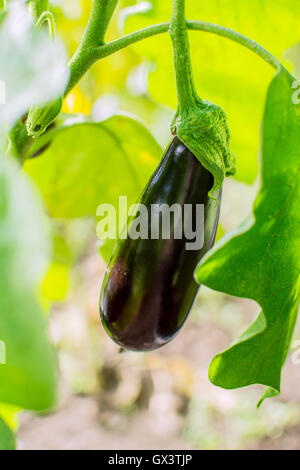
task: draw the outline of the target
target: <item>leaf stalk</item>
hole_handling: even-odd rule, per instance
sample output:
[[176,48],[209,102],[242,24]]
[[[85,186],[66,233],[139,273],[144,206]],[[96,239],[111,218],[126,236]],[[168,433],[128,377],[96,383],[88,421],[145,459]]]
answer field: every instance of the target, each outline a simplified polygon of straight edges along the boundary
[[172,40],[174,53],[174,59],[177,93],[179,106],[178,109],[179,115],[190,109],[201,101],[197,94],[193,77],[192,64],[190,51],[190,47],[187,30],[187,25],[185,15],[185,0],[173,0],[173,4],[172,17],[169,32]]

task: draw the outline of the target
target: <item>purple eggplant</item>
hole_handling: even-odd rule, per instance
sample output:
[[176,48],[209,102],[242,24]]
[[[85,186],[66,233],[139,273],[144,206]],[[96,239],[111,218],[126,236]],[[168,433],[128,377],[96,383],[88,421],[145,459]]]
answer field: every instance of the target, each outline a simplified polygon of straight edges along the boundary
[[[148,209],[148,217],[146,225],[146,237],[134,239],[130,236],[132,224],[138,215],[133,216],[128,224],[129,236],[125,239],[119,239],[115,247],[103,282],[100,301],[100,314],[105,329],[112,339],[124,349],[136,351],[150,351],[162,347],[171,341],[183,326],[190,312],[199,288],[193,277],[194,271],[201,259],[212,247],[215,241],[220,212],[221,190],[215,193],[210,198],[209,193],[213,186],[213,176],[176,136],[166,152],[161,162],[141,196],[139,203]],[[190,206],[188,221],[192,232],[201,229],[204,236],[204,243],[197,249],[190,249],[190,235],[178,236],[179,221],[184,228],[185,222],[186,205]],[[171,217],[169,237],[164,236],[161,229],[162,211],[154,212],[157,216],[153,218],[153,207],[171,207],[175,204],[181,208],[182,218]],[[201,227],[199,227],[199,212],[195,209],[201,205],[202,209]]]

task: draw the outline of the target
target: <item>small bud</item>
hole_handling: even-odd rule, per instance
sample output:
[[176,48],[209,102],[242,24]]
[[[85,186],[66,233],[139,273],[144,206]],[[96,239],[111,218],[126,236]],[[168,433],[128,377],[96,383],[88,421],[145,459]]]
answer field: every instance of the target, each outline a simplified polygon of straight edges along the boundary
[[62,105],[62,98],[60,97],[55,101],[43,107],[34,106],[30,109],[27,120],[26,124],[28,135],[36,138],[43,134],[51,123],[52,123],[59,113],[61,109]]

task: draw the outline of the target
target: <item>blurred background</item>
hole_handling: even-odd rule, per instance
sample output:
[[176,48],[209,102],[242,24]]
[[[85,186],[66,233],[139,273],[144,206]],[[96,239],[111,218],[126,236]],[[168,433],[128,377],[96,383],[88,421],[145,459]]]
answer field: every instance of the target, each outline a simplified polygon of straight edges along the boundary
[[[100,243],[95,234],[95,217],[56,217],[52,224],[54,252],[52,264],[41,286],[41,297],[49,316],[50,335],[57,351],[60,375],[58,407],[49,414],[39,416],[24,412],[16,414],[14,408],[6,411],[18,433],[18,448],[23,449],[300,449],[300,365],[294,364],[290,355],[284,368],[282,393],[279,398],[266,401],[258,412],[255,406],[262,393],[261,386],[229,392],[216,388],[208,381],[208,367],[214,355],[224,349],[245,330],[258,314],[260,308],[253,302],[229,297],[202,287],[190,317],[183,330],[172,343],[160,351],[148,354],[119,353],[118,348],[107,336],[100,323],[98,309],[99,293],[106,266],[99,253]],[[191,44],[199,95],[223,106],[228,115],[232,133],[232,150],[238,157],[238,173],[236,178],[228,180],[225,185],[219,237],[240,224],[250,212],[259,184],[259,132],[266,91],[273,72],[253,54],[228,41],[200,33],[191,33]],[[63,112],[89,115],[97,122],[121,112],[136,116],[149,129],[163,148],[170,140],[169,124],[176,108],[176,97],[170,40],[166,37],[155,38],[116,54],[96,64],[64,102]],[[290,2],[245,1],[210,2],[205,6],[189,1],[188,18],[211,21],[234,28],[258,41],[280,57],[284,57],[288,66],[297,70],[299,31],[295,26],[295,6]],[[53,0],[52,4],[57,22],[58,35],[63,41],[70,57],[76,49],[88,20],[92,2],[85,0]],[[169,19],[170,1],[164,1],[140,2],[141,13],[133,15],[132,6],[139,2],[123,0],[109,29],[108,40],[142,26]],[[297,325],[294,339],[300,339],[300,324]],[[280,35],[276,31],[281,23]]]
[[[300,365],[294,364],[290,355],[285,366],[282,381],[283,386],[280,398],[265,401],[258,411],[256,405],[262,393],[262,386],[233,391],[216,388],[208,381],[208,367],[214,355],[227,347],[256,317],[259,309],[254,302],[229,297],[202,287],[191,315],[184,328],[171,344],[159,351],[148,354],[125,353],[119,354],[119,349],[106,334],[99,320],[98,305],[100,287],[106,266],[97,253],[97,244],[92,223],[89,230],[86,222],[75,221],[60,227],[64,234],[63,243],[70,243],[74,265],[68,267],[58,264],[43,287],[48,290],[54,282],[57,296],[66,299],[58,304],[52,304],[50,316],[50,332],[58,353],[60,376],[59,406],[50,415],[39,417],[26,413],[20,414],[19,448],[24,449],[210,449],[300,449]],[[232,181],[226,183],[223,208],[222,223],[227,227],[242,219],[255,193],[254,189]],[[295,339],[300,339],[300,324],[295,331]]]

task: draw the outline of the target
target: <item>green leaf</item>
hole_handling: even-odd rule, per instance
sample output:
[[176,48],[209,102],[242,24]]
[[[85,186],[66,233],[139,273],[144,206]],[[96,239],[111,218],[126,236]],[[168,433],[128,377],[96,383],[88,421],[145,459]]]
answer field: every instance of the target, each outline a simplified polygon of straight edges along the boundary
[[258,383],[273,388],[275,393],[280,391],[281,370],[287,355],[297,315],[300,292],[300,215],[299,211],[300,197],[300,148],[299,144],[300,126],[300,106],[292,103],[294,78],[283,69],[274,79],[269,89],[263,125],[262,160],[262,185],[254,206],[254,216],[249,217],[244,224],[220,242],[208,255],[198,267],[195,274],[197,281],[217,290],[234,296],[253,299],[258,302],[262,308],[262,312],[252,326],[225,352],[215,357],[210,367],[210,378],[213,383],[224,388],[231,389]]
[[29,409],[41,411],[49,408],[54,405],[56,392],[56,363],[53,351],[47,337],[46,323],[36,295],[37,288],[45,271],[50,253],[46,221],[38,198],[25,177],[9,158],[4,156],[2,149],[4,133],[31,105],[45,102],[61,93],[64,88],[68,76],[65,63],[65,57],[60,45],[50,42],[45,33],[34,30],[26,8],[19,3],[13,2],[0,30],[0,65],[5,104],[0,117],[0,352],[0,401]]
[[[96,123],[91,122],[67,123],[59,128],[49,132],[38,141],[37,145],[42,146],[50,139],[51,145],[39,158],[27,160],[24,166],[25,171],[32,178],[39,188],[45,200],[49,213],[52,217],[69,219],[86,216],[96,216],[97,209],[100,204],[111,204],[115,207],[118,215],[119,196],[128,196],[128,207],[136,202],[147,181],[158,163],[162,155],[162,150],[146,128],[139,122],[129,117],[120,115],[112,117],[102,122]],[[102,246],[103,255],[107,260],[112,250],[114,239]],[[30,152],[35,152],[38,147],[33,147]]]
[[[273,73],[272,69],[251,52],[229,40],[206,33],[190,32],[192,59],[196,85],[200,96],[222,107],[226,113],[231,134],[231,151],[237,158],[237,178],[247,183],[253,182],[258,174],[259,127],[262,119],[265,94]],[[297,43],[300,39],[297,2],[290,0],[223,0],[212,0],[208,2],[190,0],[187,4],[187,19],[207,21],[231,28],[259,42],[277,57],[282,58],[284,51]],[[142,42],[133,47],[141,56],[156,64],[149,78],[150,93],[155,100],[176,109],[177,105],[171,41],[166,34]],[[153,9],[146,14],[130,18],[126,23],[126,32],[132,31],[147,25],[170,20],[171,14],[171,0],[152,0]],[[124,7],[134,2],[122,0]]]
[[0,116],[0,125],[3,130],[6,123],[10,128],[14,123],[31,105],[42,104],[60,95],[64,90],[69,74],[66,64],[66,56],[60,43],[56,41],[50,41],[45,32],[34,29],[27,8],[18,2],[13,2],[10,7],[9,11],[0,30],[0,44],[1,90],[4,94],[5,104]]
[[269,388],[266,388],[262,396],[257,404],[257,409],[259,409],[264,401],[267,399],[274,398],[278,397],[280,395],[280,391],[278,390],[273,389],[272,387],[267,387]]
[[48,135],[47,140],[51,139],[51,144],[41,157],[26,161],[24,168],[38,186],[45,199],[51,217],[72,218],[87,216],[95,216],[99,203],[118,204],[119,195],[127,195],[129,199],[135,201],[144,186],[145,181],[155,167],[161,156],[161,149],[148,131],[137,121],[131,118],[119,115],[99,123],[88,122],[66,125]]
[[53,351],[47,338],[46,327],[43,313],[36,300],[36,286],[46,268],[49,252],[46,221],[35,194],[29,185],[27,179],[10,160],[1,158],[0,163],[0,314],[0,336],[2,355],[0,370],[0,401],[33,410],[42,410],[50,408],[55,403],[56,377],[56,364]]
[[0,417],[0,450],[15,450],[16,448],[16,444],[15,437],[13,433],[3,420]]

